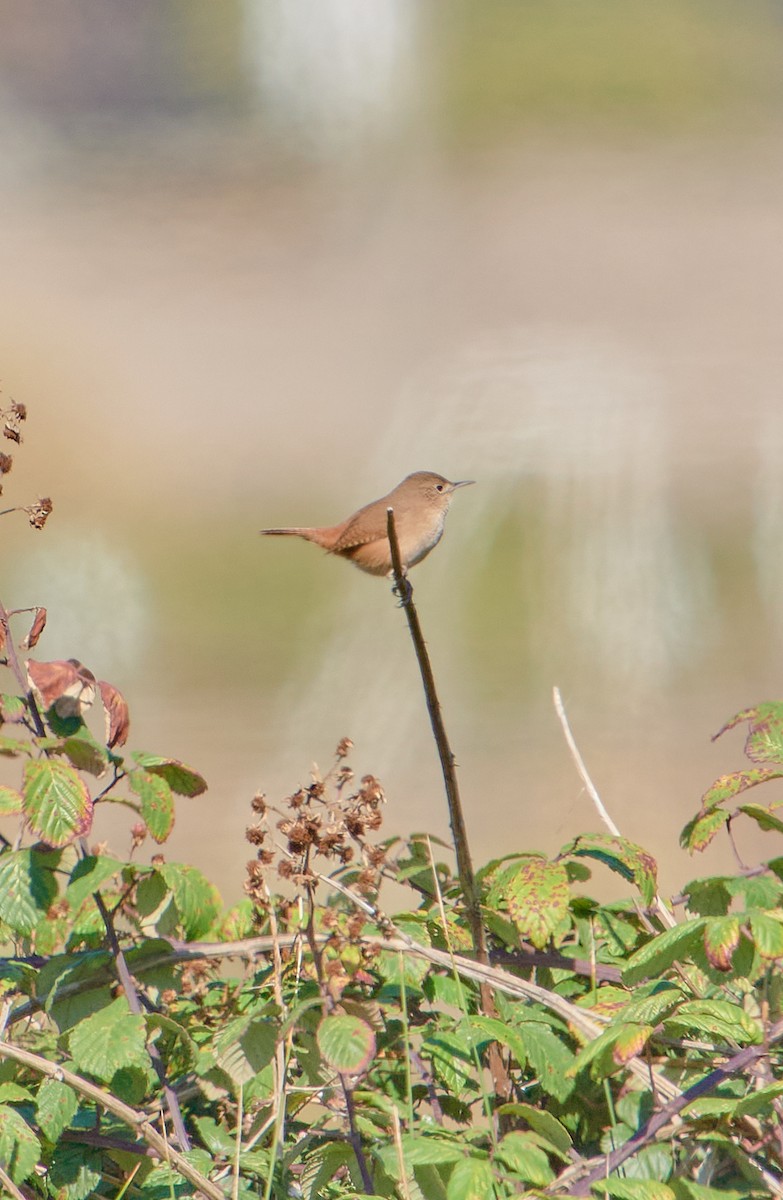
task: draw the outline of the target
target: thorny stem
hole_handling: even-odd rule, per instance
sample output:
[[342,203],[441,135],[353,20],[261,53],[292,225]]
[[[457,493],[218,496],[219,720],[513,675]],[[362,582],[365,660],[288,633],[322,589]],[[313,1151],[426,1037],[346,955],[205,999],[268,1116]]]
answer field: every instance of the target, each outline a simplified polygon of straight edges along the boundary
[[190,1164],[186,1158],[171,1147],[146,1118],[108,1092],[69,1070],[60,1064],[46,1059],[38,1055],[0,1040],[0,1058],[15,1061],[48,1078],[55,1078],[65,1083],[78,1093],[114,1115],[117,1119],[137,1132],[160,1160],[172,1166],[195,1187],[197,1193],[206,1196],[211,1200],[225,1200],[225,1193],[221,1188],[211,1182]]
[[[456,761],[448,739],[438,697],[432,668],[413,598],[413,590],[403,568],[393,508],[387,508],[387,531],[391,554],[396,593],[405,612],[420,671],[433,734],[440,760],[446,793],[460,888],[464,899],[475,958],[482,964],[489,965],[489,954],[481,910],[479,892],[476,883],[456,773]],[[489,1045],[489,1058],[496,1094],[504,1100],[511,1096],[510,1080],[497,1043]],[[497,1016],[492,990],[487,983],[481,983],[480,990],[482,1008],[486,1016]]]
[[783,1021],[779,1021],[770,1029],[764,1044],[745,1047],[734,1055],[722,1066],[717,1068],[672,1100],[640,1126],[631,1137],[619,1148],[601,1159],[588,1173],[581,1176],[568,1190],[566,1194],[576,1196],[588,1196],[591,1191],[591,1185],[607,1177],[648,1143],[686,1107],[701,1096],[713,1092],[718,1086],[768,1053],[771,1046],[783,1039]]

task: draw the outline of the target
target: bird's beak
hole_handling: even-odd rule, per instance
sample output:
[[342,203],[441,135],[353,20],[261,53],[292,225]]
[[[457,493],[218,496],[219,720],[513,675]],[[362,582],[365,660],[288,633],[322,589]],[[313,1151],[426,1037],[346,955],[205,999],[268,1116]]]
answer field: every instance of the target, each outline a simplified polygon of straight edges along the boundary
[[471,485],[476,482],[472,480],[464,480],[462,481],[458,481],[451,484],[451,489],[452,491],[460,487]]

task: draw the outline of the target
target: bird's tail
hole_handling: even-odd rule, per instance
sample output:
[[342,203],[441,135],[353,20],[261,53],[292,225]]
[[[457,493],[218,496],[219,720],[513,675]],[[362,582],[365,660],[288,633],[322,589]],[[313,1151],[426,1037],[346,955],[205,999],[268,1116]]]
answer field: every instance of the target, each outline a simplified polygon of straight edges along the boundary
[[286,536],[297,536],[323,547],[329,549],[333,540],[329,535],[334,532],[329,529],[325,529],[306,527],[287,527],[285,528],[273,528],[263,529],[259,531],[263,535]]

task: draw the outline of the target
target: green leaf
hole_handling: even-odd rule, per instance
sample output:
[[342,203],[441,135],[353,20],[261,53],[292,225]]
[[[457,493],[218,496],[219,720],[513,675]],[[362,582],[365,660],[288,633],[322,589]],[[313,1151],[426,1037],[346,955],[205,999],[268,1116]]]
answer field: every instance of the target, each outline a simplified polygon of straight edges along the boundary
[[160,776],[165,779],[172,791],[180,795],[191,797],[199,795],[207,790],[207,783],[201,775],[178,760],[171,758],[163,757],[141,752],[134,752],[133,757],[140,767],[146,771]]
[[[767,831],[783,832],[783,820],[773,814],[770,807],[749,803],[740,806],[739,811],[743,813],[756,822],[760,829]],[[778,773],[783,776],[783,772]]]
[[49,1174],[49,1179],[58,1200],[85,1200],[96,1195],[96,1190],[103,1179],[102,1156],[100,1152],[86,1146],[65,1143],[57,1147],[52,1158]]
[[488,907],[503,906],[517,929],[520,936],[528,939],[539,948],[544,947],[567,916],[570,896],[570,888],[564,864],[550,862],[542,856],[529,854],[505,864],[493,875],[487,897]]
[[[456,1162],[464,1158],[465,1154],[464,1148],[455,1140],[441,1134],[423,1132],[419,1134],[406,1133],[402,1135],[401,1140],[404,1161],[406,1168],[428,1165],[442,1165]],[[397,1148],[394,1144],[387,1144],[377,1154],[388,1173],[395,1178],[399,1178],[399,1164]]]
[[47,860],[49,856],[30,849],[15,850],[0,854],[0,918],[17,934],[28,937],[42,915],[47,912],[57,893],[57,886],[52,869]]
[[0,693],[0,723],[19,723],[24,720],[26,714],[27,708],[26,704],[23,698],[12,694]]
[[0,1104],[0,1161],[15,1184],[20,1184],[31,1175],[40,1157],[41,1149],[38,1139],[21,1115],[13,1108]]
[[485,1041],[494,1040],[506,1046],[511,1052],[519,1067],[524,1068],[527,1061],[527,1054],[524,1037],[519,1030],[498,1019],[481,1016],[474,1016],[461,1023],[460,1029],[468,1028],[482,1031],[486,1036]]
[[14,757],[23,753],[28,753],[28,743],[6,735],[0,735],[0,755],[7,757]]
[[783,924],[780,919],[764,913],[755,912],[750,915],[750,925],[754,943],[760,955],[766,959],[778,959],[783,958]]
[[486,1159],[470,1157],[456,1163],[447,1182],[447,1200],[485,1200],[493,1195],[494,1184],[492,1167]]
[[237,1087],[249,1083],[273,1058],[278,1040],[279,1028],[273,1021],[250,1014],[237,1018],[221,1029],[213,1039],[217,1063]]
[[684,828],[680,836],[680,845],[691,853],[703,851],[710,843],[725,824],[729,821],[731,814],[722,808],[712,808],[695,816]]
[[175,815],[172,791],[167,781],[163,777],[138,769],[128,772],[128,781],[131,788],[140,798],[141,815],[153,839],[159,844],[166,841],[174,825]]
[[573,1146],[571,1135],[562,1123],[545,1109],[540,1109],[534,1106],[519,1102],[501,1105],[497,1110],[499,1115],[507,1115],[522,1118],[539,1137],[548,1142],[564,1160],[568,1160]]
[[367,1070],[375,1053],[375,1036],[371,1027],[359,1017],[347,1015],[326,1016],[319,1024],[316,1035],[319,1048],[325,1060],[336,1070],[348,1074],[361,1074]]
[[529,1134],[521,1131],[512,1131],[504,1136],[497,1147],[495,1158],[506,1166],[518,1179],[539,1187],[545,1187],[554,1180],[554,1175],[546,1154]]
[[701,938],[705,922],[704,918],[695,918],[665,931],[640,948],[627,962],[622,974],[623,982],[628,986],[633,986],[646,978],[659,977],[676,962],[687,959]]
[[10,787],[6,786],[0,786],[0,816],[14,815],[19,814],[23,811],[23,798],[21,793]]
[[181,923],[186,939],[193,940],[204,937],[220,915],[221,905],[220,897],[215,887],[195,867],[174,863],[165,863],[156,868],[173,895]]
[[210,1153],[218,1158],[233,1158],[236,1151],[236,1138],[225,1127],[219,1124],[213,1119],[209,1117],[201,1117],[195,1116],[194,1123],[206,1148]]
[[606,834],[579,835],[563,849],[562,856],[587,857],[601,862],[611,870],[636,886],[645,905],[651,904],[657,892],[657,864],[655,859],[639,845],[623,838]]
[[62,847],[89,832],[92,823],[93,805],[87,787],[73,768],[55,759],[42,759],[25,763],[23,792],[25,801],[24,810],[31,829],[45,843],[54,847]]
[[102,776],[109,767],[109,757],[105,748],[98,743],[91,735],[89,729],[85,728],[79,735],[66,738],[61,745],[61,749],[75,768],[96,776]]
[[71,1031],[69,1038],[69,1048],[78,1071],[85,1072],[104,1082],[110,1083],[117,1070],[134,1066],[146,1069],[149,1065],[149,1057],[146,1047],[146,1029],[143,1015],[130,1014],[124,996],[81,1021]]
[[760,1044],[763,1040],[763,1031],[759,1023],[743,1010],[740,1006],[727,1001],[713,999],[684,1002],[663,1024],[667,1034],[694,1034],[701,1037],[707,1035],[717,1039],[740,1044]]
[[70,1125],[78,1109],[78,1099],[76,1093],[66,1084],[55,1079],[46,1079],[38,1090],[36,1118],[38,1126],[49,1142],[56,1143],[64,1129]]
[[551,1030],[548,1026],[540,1022],[523,1021],[516,1025],[523,1039],[529,1062],[537,1074],[539,1084],[543,1091],[563,1104],[574,1090],[574,1080],[568,1073],[575,1062],[572,1051]]
[[667,1184],[658,1181],[646,1179],[626,1179],[614,1176],[593,1185],[593,1190],[597,1196],[604,1196],[611,1197],[615,1200],[675,1200],[675,1194]]
[[84,900],[95,893],[106,880],[117,874],[126,865],[119,860],[106,856],[90,855],[76,862],[66,889],[65,896],[74,912],[80,907]]
[[421,1051],[422,1056],[431,1060],[433,1071],[449,1092],[457,1096],[469,1086],[474,1086],[479,1068],[474,1054],[463,1038],[446,1031],[432,1034],[424,1040]]
[[769,780],[781,777],[783,770],[769,768],[754,768],[721,776],[714,782],[702,798],[702,811],[710,809],[731,799],[742,792]]

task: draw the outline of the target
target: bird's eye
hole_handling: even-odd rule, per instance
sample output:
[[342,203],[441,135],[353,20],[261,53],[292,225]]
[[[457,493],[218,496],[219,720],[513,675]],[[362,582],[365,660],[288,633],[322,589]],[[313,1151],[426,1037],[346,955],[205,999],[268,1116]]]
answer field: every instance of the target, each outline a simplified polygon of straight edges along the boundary
[[436,489],[439,493],[443,491],[443,484],[436,484]]

